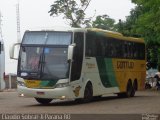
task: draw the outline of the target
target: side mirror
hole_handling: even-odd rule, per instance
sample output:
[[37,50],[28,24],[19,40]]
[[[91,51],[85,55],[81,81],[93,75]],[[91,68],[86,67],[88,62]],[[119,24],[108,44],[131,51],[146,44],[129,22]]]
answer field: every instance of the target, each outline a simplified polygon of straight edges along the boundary
[[16,47],[20,46],[21,43],[17,43],[13,44],[10,48],[10,59],[14,59],[17,60],[19,59],[14,57],[15,50],[15,46],[18,46]]
[[72,61],[73,57],[74,46],[75,48],[76,44],[75,44],[71,44],[70,46],[69,44],[68,51],[68,61]]

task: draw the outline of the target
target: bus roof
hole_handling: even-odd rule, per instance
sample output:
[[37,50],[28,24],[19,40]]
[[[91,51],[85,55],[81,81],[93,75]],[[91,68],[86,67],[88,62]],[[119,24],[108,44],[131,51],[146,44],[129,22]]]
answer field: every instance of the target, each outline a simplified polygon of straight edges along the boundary
[[105,30],[94,28],[88,28],[88,31],[95,32],[101,34],[101,35],[109,37],[114,38],[121,40],[129,41],[136,42],[144,43],[144,39],[141,38],[129,37],[124,36],[120,33],[111,31]]
[[57,31],[62,32],[60,31],[65,32],[84,32],[88,29],[82,28],[78,28],[64,27],[44,27],[38,28],[39,27],[35,28],[32,28],[28,30],[25,31]]
[[105,30],[104,30],[96,28],[79,28],[63,27],[49,27],[51,28],[46,27],[48,28],[43,28],[39,29],[39,28],[28,30],[26,31],[57,31],[72,32],[88,32],[86,31],[90,32],[88,31],[94,32],[101,35],[108,37],[115,38],[121,40],[136,42],[144,43],[144,39],[140,38],[130,37],[123,36],[121,33]]

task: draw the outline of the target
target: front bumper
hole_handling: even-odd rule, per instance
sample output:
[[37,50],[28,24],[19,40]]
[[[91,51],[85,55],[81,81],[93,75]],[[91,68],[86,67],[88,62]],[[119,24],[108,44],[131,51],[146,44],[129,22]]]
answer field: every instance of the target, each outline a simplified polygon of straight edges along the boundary
[[72,89],[71,90],[71,86],[64,87],[62,88],[46,89],[37,89],[29,88],[22,86],[18,86],[18,94],[21,96],[27,97],[42,98],[55,99],[53,98],[58,99],[72,99],[76,98],[74,93]]

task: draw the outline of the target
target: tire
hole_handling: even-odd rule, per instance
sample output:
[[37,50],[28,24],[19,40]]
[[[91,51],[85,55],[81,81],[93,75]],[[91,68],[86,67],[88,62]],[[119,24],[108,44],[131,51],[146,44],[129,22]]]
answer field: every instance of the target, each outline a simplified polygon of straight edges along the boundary
[[93,99],[93,91],[92,84],[91,83],[87,83],[86,88],[85,86],[84,97],[82,100],[84,103],[88,103],[89,102]]
[[38,103],[43,104],[45,105],[50,103],[53,99],[40,98],[35,98]]
[[133,88],[131,80],[129,80],[126,87],[126,92],[116,94],[119,96],[117,97],[124,98],[133,97],[135,94],[135,89]]
[[135,79],[133,83],[133,87],[136,92],[138,89],[138,83],[136,79]]
[[134,97],[135,95],[136,89],[135,91],[134,87],[132,87],[132,93],[131,91],[130,97]]
[[138,85],[137,80],[134,80],[132,88],[132,91],[130,97],[134,97],[135,95],[135,93],[138,89]]
[[131,79],[130,81],[129,79],[127,86],[126,91],[125,95],[126,93],[126,97],[133,97],[135,93],[135,91],[132,85]]

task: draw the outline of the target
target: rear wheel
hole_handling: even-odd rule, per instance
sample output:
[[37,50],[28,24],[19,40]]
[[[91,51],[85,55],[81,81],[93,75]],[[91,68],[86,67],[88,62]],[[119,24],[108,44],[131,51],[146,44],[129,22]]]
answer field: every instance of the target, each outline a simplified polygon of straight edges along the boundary
[[135,95],[135,91],[134,87],[132,87],[132,91],[130,95],[130,97],[134,97]]
[[35,98],[37,102],[39,102],[41,104],[49,104],[53,99],[40,98]]
[[127,85],[127,89],[125,95],[126,93],[126,97],[132,97],[134,95],[135,91],[132,85],[132,84],[131,80],[129,80]]
[[124,98],[125,97],[133,97],[135,94],[135,90],[133,86],[132,87],[132,83],[131,80],[129,80],[126,87],[126,92],[122,93],[118,93],[118,97]]
[[131,97],[134,97],[135,95],[135,93],[138,89],[138,84],[137,80],[134,80],[132,88]]

